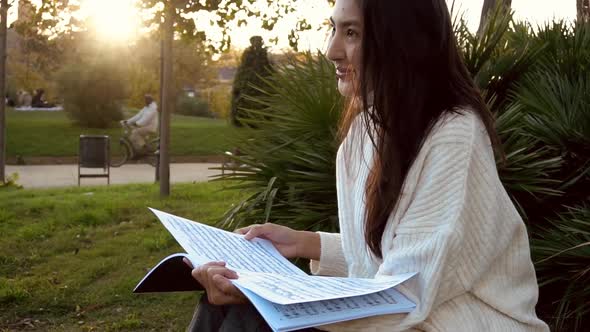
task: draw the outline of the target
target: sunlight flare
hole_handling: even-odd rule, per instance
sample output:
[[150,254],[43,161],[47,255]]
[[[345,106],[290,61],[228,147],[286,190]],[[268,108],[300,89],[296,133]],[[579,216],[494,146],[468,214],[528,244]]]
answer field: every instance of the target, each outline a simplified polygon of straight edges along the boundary
[[139,26],[138,12],[132,0],[82,0],[80,10],[89,21],[98,36],[109,41],[129,41],[135,38],[138,32]]

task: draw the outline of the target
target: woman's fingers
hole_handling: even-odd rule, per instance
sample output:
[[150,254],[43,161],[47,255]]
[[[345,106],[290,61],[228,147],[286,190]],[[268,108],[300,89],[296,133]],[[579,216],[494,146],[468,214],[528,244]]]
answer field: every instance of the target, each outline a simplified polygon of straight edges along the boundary
[[248,232],[244,233],[245,237],[246,240],[250,240],[257,237],[264,237],[264,236],[269,230],[272,224],[262,224],[260,225],[254,225],[250,226]]
[[211,267],[207,270],[209,286],[207,290],[207,295],[210,302],[217,305],[245,303],[246,299],[244,295],[231,283],[230,279],[237,279],[238,276],[236,272],[223,267]]
[[243,235],[247,233],[250,230],[251,226],[247,226],[247,227],[240,228],[235,230],[235,232]]
[[246,303],[247,299],[239,289],[232,284],[230,280],[225,277],[221,275],[215,275],[212,281],[213,281],[219,292],[213,294],[213,300],[218,303],[225,304],[235,304]]
[[232,283],[228,278],[221,275],[215,275],[212,280],[216,287],[223,293],[227,295],[236,296],[240,296],[241,292]]
[[250,240],[257,237],[263,237],[270,231],[274,224],[268,223],[264,224],[256,224],[252,225],[242,228],[236,230],[236,232],[240,234],[245,235],[245,239]]
[[192,274],[193,278],[200,282],[202,286],[207,289],[208,287],[209,281],[208,283],[209,276],[208,272],[210,269],[217,268],[222,268],[225,266],[225,262],[212,262],[205,264],[197,267],[191,271],[191,276]]
[[238,276],[236,272],[221,266],[212,266],[207,269],[208,280],[212,281],[214,277],[218,275],[224,277],[224,278],[237,279]]

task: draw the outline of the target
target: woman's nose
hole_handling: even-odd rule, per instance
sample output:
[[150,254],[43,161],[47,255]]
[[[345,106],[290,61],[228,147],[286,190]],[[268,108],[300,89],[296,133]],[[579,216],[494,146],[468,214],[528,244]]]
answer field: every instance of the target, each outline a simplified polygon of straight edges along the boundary
[[339,39],[337,35],[335,35],[331,37],[328,45],[327,54],[328,59],[332,61],[333,62],[341,61],[341,60],[345,59],[345,52],[342,43]]

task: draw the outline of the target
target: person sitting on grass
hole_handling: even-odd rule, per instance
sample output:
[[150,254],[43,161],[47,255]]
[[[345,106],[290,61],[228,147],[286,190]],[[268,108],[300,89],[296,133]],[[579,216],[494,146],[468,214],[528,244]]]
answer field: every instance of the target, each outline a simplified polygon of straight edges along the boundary
[[131,127],[132,127],[130,138],[135,150],[140,152],[146,150],[146,138],[150,135],[158,132],[158,125],[159,121],[158,116],[158,108],[156,103],[153,99],[151,95],[145,95],[144,99],[145,101],[145,106],[134,116],[126,120],[122,121],[122,123]]
[[55,107],[55,105],[47,102],[46,100],[45,102],[44,96],[45,92],[44,89],[37,89],[36,91],[35,89],[35,94],[32,99],[31,106],[34,108],[51,108]]

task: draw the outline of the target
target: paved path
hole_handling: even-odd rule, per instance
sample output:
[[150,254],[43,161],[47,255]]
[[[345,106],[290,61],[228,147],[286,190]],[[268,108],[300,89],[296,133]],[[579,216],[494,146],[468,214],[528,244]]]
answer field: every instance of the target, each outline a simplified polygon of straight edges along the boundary
[[[38,165],[24,166],[6,165],[6,171],[7,175],[17,172],[19,176],[17,183],[21,185],[25,188],[45,188],[56,187],[77,186],[77,182],[78,170],[77,165]],[[217,167],[221,165],[217,163],[188,163],[186,164],[171,164],[171,182],[175,183],[184,182],[204,182],[208,180],[210,176],[221,173],[217,170],[210,170],[209,167]],[[155,168],[145,164],[133,164],[129,165],[125,165],[119,168],[111,168],[111,184],[148,183],[154,182],[155,174]],[[94,185],[106,185],[106,178],[81,178],[81,186]],[[102,170],[87,169],[83,169],[83,172],[93,173]]]

